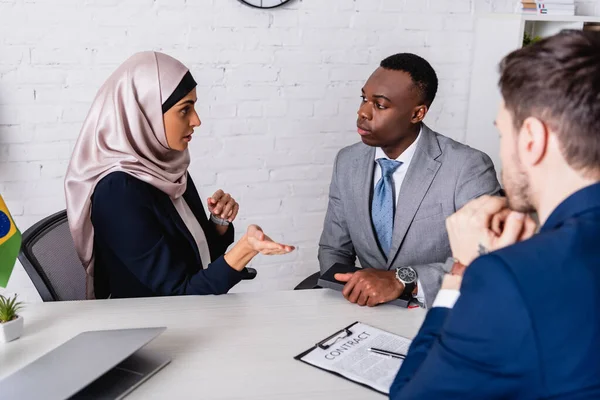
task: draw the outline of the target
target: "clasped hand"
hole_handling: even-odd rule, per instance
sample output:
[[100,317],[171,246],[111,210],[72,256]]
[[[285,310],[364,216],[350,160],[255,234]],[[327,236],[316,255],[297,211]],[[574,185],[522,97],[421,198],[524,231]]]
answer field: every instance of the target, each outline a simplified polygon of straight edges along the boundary
[[509,209],[507,199],[503,197],[485,195],[473,200],[451,216],[446,221],[446,225],[453,256],[462,264],[468,265],[481,254],[497,250],[529,238],[536,232],[536,222],[528,215]]
[[[535,221],[528,215],[510,209],[507,199],[503,197],[485,195],[473,200],[451,216],[446,221],[446,225],[453,257],[467,267],[479,256],[528,239],[533,236],[537,228]],[[460,289],[462,277],[447,275],[442,284],[442,289]]]

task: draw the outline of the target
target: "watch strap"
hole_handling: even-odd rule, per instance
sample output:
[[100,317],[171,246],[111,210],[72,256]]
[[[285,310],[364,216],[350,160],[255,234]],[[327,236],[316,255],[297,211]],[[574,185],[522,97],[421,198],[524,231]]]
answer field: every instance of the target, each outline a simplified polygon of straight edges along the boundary
[[214,223],[218,225],[224,226],[228,226],[230,223],[227,219],[223,219],[212,214],[210,216],[210,220]]
[[403,298],[413,299],[413,293],[415,289],[417,286],[416,282],[411,282],[413,283],[405,283],[404,285],[404,289],[400,297]]

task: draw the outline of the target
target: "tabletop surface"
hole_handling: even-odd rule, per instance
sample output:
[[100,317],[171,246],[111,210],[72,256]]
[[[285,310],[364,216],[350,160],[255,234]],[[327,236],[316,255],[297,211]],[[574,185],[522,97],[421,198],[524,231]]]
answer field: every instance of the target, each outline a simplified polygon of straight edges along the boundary
[[207,399],[345,399],[384,399],[383,395],[295,360],[293,357],[340,329],[356,321],[360,321],[397,334],[411,338],[415,336],[425,316],[425,309],[405,309],[390,305],[368,308],[349,303],[337,292],[327,289],[235,294],[216,296],[190,296],[69,302],[53,302],[27,305],[22,314],[25,321],[25,329],[22,337],[10,343],[0,343],[0,380],[81,332],[92,330],[166,326],[167,330],[145,347],[171,356],[172,362],[129,395],[128,399],[198,398]]

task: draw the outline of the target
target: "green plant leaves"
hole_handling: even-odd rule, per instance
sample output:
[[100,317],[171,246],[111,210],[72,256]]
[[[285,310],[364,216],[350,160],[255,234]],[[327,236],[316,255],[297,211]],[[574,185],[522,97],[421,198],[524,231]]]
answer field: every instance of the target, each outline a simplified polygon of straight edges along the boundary
[[23,308],[23,302],[17,302],[17,294],[12,297],[6,297],[0,294],[0,323],[8,322],[14,319],[18,316],[17,312]]

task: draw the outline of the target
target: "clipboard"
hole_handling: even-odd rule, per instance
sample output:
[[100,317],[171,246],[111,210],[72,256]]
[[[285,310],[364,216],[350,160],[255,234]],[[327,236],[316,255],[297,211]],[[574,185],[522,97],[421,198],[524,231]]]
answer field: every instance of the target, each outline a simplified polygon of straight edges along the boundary
[[[319,277],[317,284],[318,286],[335,290],[340,292],[343,290],[345,283],[338,281],[334,278],[336,273],[354,273],[362,269],[354,266],[336,263]],[[398,298],[388,303],[404,308],[408,308],[413,296],[408,295],[408,296]]]
[[359,322],[357,321],[352,324],[338,331],[332,335],[318,343],[314,346],[307,350],[294,357],[294,359],[302,362],[306,364],[337,376],[354,383],[387,396],[387,393],[378,390],[364,383],[357,382],[347,377],[340,373],[329,370],[312,364],[302,360],[303,357],[310,353],[318,347],[324,342],[328,339],[332,339],[336,335],[349,330]]
[[[303,359],[312,352],[318,349],[326,351],[333,348],[338,344],[346,339],[350,339],[355,335],[359,334],[355,328],[359,324],[370,327],[372,329],[397,338],[407,342],[406,351],[412,340],[378,329],[362,323],[359,321],[355,321],[355,322],[337,331],[333,334],[318,342],[310,348],[294,357],[294,359],[344,379],[384,395],[388,395],[388,392],[378,389],[370,384],[353,379],[345,375],[341,372],[334,371],[307,361]],[[395,377],[397,370],[391,371]]]

